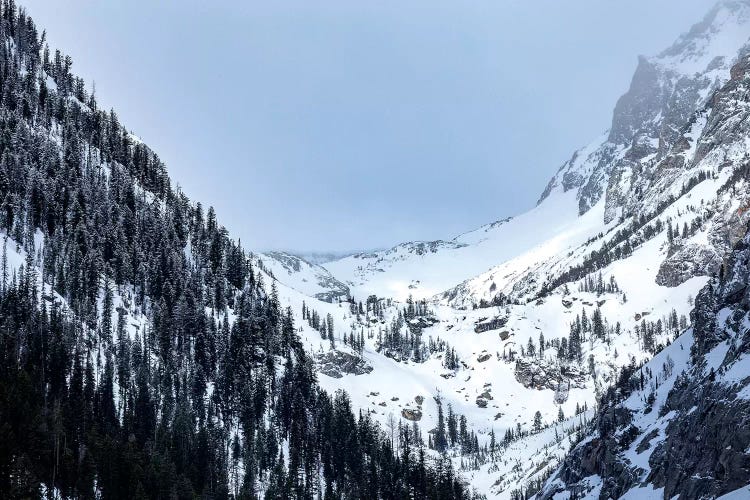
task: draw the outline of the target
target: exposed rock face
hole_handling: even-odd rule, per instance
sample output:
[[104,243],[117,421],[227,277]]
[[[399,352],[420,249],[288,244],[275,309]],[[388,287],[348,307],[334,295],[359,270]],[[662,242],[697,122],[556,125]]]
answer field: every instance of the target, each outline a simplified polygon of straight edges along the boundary
[[413,421],[417,421],[421,420],[422,416],[422,411],[419,409],[408,408],[404,408],[401,412],[402,417],[408,420]]
[[407,325],[412,333],[420,333],[424,329],[432,326],[439,322],[437,318],[430,316],[420,316],[411,319],[407,321]]
[[667,438],[658,444],[648,460],[652,470],[645,481],[665,488],[665,498],[671,498],[676,495],[682,498],[710,498],[732,491],[750,483],[750,454],[747,449],[750,444],[750,401],[735,398],[735,392],[718,384],[691,383],[678,389],[671,394],[665,407],[681,413],[681,418],[672,420],[666,430]]
[[477,358],[477,362],[481,363],[491,359],[492,355],[489,353],[481,353]]
[[541,390],[547,389],[558,391],[562,385],[568,388],[580,388],[584,387],[586,378],[578,366],[558,366],[551,362],[535,358],[533,359],[521,358],[516,361],[515,372],[516,380],[528,388],[533,388]]
[[750,222],[750,197],[748,193],[736,192],[733,201],[739,201],[740,209],[734,210],[730,207],[722,207],[722,210],[718,211],[711,221],[711,226],[708,233],[708,241],[717,251],[720,255],[727,255],[738,241],[743,237],[748,222]]
[[566,381],[564,382],[560,382],[555,390],[554,401],[557,404],[561,404],[565,403],[568,399],[570,390],[570,384]]
[[360,375],[372,372],[373,368],[365,360],[361,358],[343,351],[333,350],[318,356],[316,360],[318,365],[318,371],[323,374],[335,378],[341,378],[346,374]]
[[495,317],[495,318],[483,320],[477,323],[474,329],[475,333],[480,333],[504,327],[507,323],[508,319],[505,317]]
[[438,241],[433,241],[431,242],[416,242],[411,244],[410,250],[417,255],[423,255],[429,253],[433,253],[437,252],[441,248],[459,248],[464,245],[452,242]]
[[[633,487],[663,488],[663,498],[715,498],[750,484],[750,328],[750,230],[726,259],[724,274],[711,280],[699,293],[692,314],[693,329],[678,340],[643,368],[646,373],[659,371],[656,386],[638,385],[637,376],[620,383],[605,399],[587,438],[572,451],[557,474],[542,489],[540,498],[547,499],[565,491],[580,496],[593,491],[592,484],[601,484],[599,499],[617,498]],[[674,374],[672,356],[682,356],[684,365]],[[647,470],[631,462],[629,457],[640,455],[639,464],[648,464]],[[686,341],[693,343],[688,356],[681,343]],[[657,397],[645,397],[649,391],[656,391]]]
[[643,124],[648,122],[653,116],[656,111],[662,109],[671,92],[669,88],[665,88],[660,85],[663,74],[656,62],[651,61],[645,57],[639,56],[637,67],[632,79],[628,92],[618,99],[614,112],[614,117],[609,135],[609,140],[614,143],[619,144],[630,142],[637,132],[641,132]]
[[[653,182],[652,173],[655,165],[671,151],[684,152],[689,143],[682,133],[691,116],[709,103],[714,92],[728,81],[742,79],[744,74],[741,68],[733,67],[736,60],[730,57],[716,55],[714,34],[724,29],[736,29],[740,31],[747,26],[750,11],[744,1],[725,1],[718,4],[705,18],[667,50],[652,58],[640,57],[629,90],[619,99],[615,108],[609,133],[589,146],[578,151],[560,169],[546,187],[539,201],[543,200],[557,188],[563,191],[578,189],[579,213],[585,213],[606,194],[605,222],[609,223],[624,212],[639,208],[638,202],[644,186]],[[742,51],[743,41],[741,37],[730,41],[738,52]],[[680,160],[676,160],[671,166],[677,166]]]
[[718,272],[721,265],[721,258],[714,248],[709,246],[692,243],[683,246],[662,262],[656,277],[656,283],[662,286],[675,287],[696,276],[710,276]]
[[[576,485],[589,476],[596,475],[608,478],[607,484],[602,490],[599,498],[618,498],[637,481],[637,475],[635,471],[618,461],[616,455],[619,448],[633,442],[635,436],[633,432],[624,432],[619,437],[606,435],[603,430],[618,424],[623,427],[629,426],[631,419],[631,415],[627,410],[620,408],[614,408],[601,413],[598,423],[598,436],[593,437],[574,449],[566,459],[564,465],[559,474],[559,478],[567,485],[571,485],[570,490],[580,494],[583,488]],[[558,488],[546,488],[539,497],[545,500],[549,500],[556,492],[563,491]]]
[[485,388],[485,390],[477,397],[475,401],[478,407],[483,408],[487,408],[488,402],[494,399],[491,393],[491,388]]

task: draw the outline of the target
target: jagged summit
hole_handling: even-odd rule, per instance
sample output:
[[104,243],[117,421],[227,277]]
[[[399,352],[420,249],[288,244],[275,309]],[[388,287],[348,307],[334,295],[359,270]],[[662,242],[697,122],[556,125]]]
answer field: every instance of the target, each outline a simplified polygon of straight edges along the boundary
[[[718,3],[700,23],[696,24],[670,47],[655,57],[640,57],[629,90],[616,103],[610,131],[573,155],[549,182],[538,203],[542,203],[555,190],[577,190],[580,214],[586,212],[607,192],[608,186],[630,177],[638,166],[665,155],[679,137],[681,129],[693,113],[704,106],[714,91],[729,79],[729,69],[750,46],[750,4],[744,0]],[[621,193],[612,191],[609,195],[609,207],[605,214],[605,222],[611,221],[618,215],[617,210],[626,198]]]
[[750,3],[746,0],[724,0],[719,2],[709,11],[701,22],[695,24],[689,31],[684,34],[670,47],[659,53],[656,59],[664,66],[672,69],[677,73],[687,75],[704,71],[718,58],[723,58],[736,47],[736,42],[746,36],[750,25]]

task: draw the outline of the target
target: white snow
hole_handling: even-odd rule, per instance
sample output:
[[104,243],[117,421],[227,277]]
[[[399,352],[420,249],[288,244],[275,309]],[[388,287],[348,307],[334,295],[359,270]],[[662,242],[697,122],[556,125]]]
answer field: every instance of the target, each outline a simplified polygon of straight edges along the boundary
[[531,259],[542,258],[571,244],[570,238],[580,238],[585,229],[581,227],[578,218],[578,206],[575,193],[571,191],[567,193],[556,193],[532,210],[493,227],[487,227],[459,236],[454,242],[464,246],[451,245],[440,247],[435,253],[430,252],[419,255],[402,246],[370,254],[359,254],[325,264],[326,268],[336,277],[350,285],[353,295],[358,298],[366,298],[370,294],[404,300],[411,294],[415,299],[429,298],[501,263],[515,258],[544,243],[544,248],[533,255]]
[[750,496],[750,485],[748,485],[735,490],[722,496],[717,498],[717,500],[747,500]]

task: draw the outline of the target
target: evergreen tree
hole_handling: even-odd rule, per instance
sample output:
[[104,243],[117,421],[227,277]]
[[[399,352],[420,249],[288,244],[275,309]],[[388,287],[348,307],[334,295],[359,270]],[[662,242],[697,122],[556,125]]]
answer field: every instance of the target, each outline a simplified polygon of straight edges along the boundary
[[436,450],[441,453],[445,452],[447,445],[447,437],[446,433],[445,420],[443,412],[442,405],[438,398],[438,416],[437,431],[435,435],[434,445]]
[[540,332],[539,337],[539,357],[542,358],[544,357],[545,344],[545,340],[544,336],[542,332]]
[[542,427],[542,417],[541,412],[537,410],[534,415],[533,424],[533,429],[535,433],[537,433],[541,431]]

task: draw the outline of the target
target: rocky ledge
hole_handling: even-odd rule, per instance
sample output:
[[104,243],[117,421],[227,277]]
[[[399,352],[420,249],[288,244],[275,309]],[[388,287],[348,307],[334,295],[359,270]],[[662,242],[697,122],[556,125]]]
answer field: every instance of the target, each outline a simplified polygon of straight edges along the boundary
[[316,360],[319,372],[333,378],[341,378],[347,374],[360,375],[372,372],[373,368],[362,358],[343,351],[333,350],[316,356]]

